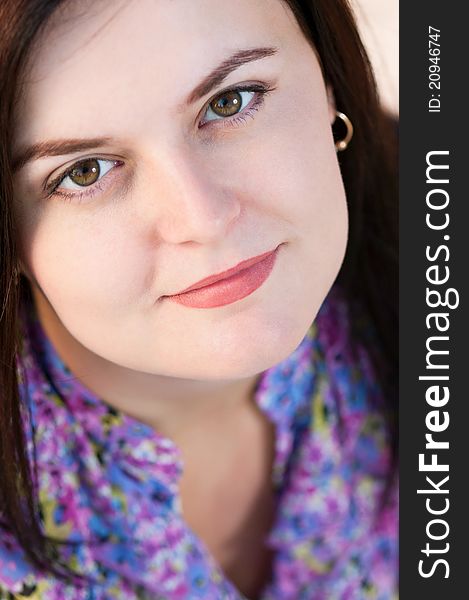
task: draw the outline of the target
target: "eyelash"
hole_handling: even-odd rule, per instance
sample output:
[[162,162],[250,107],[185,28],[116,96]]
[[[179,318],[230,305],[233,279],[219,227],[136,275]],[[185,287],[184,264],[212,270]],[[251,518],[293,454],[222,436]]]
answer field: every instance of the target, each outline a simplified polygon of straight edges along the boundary
[[[216,128],[239,127],[246,122],[249,117],[254,118],[253,114],[259,110],[263,105],[268,94],[276,89],[274,85],[256,84],[251,84],[229,89],[220,92],[208,102],[205,112],[210,108],[210,103],[215,99],[225,94],[233,91],[240,92],[256,92],[257,94],[251,102],[252,104],[232,117],[212,119],[199,126],[200,129],[212,123],[222,121],[223,125],[210,125]],[[124,164],[121,160],[100,159],[97,157],[89,157],[73,164],[49,184],[46,188],[47,193],[46,200],[54,196],[59,196],[66,201],[74,201],[78,202],[85,197],[92,197],[99,191],[104,191],[107,186],[103,186],[101,180],[89,187],[90,191],[78,192],[69,192],[57,191],[61,183],[71,174],[73,170],[92,159],[100,160],[108,162],[113,162],[118,168]]]

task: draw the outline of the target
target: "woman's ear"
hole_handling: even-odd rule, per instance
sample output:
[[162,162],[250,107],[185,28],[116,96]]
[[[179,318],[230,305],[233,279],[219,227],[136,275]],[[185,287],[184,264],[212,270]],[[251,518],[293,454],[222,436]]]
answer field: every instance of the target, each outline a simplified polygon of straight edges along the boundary
[[335,97],[331,84],[327,84],[326,88],[327,92],[328,103],[329,111],[329,118],[331,125],[333,124],[336,118],[336,108]]

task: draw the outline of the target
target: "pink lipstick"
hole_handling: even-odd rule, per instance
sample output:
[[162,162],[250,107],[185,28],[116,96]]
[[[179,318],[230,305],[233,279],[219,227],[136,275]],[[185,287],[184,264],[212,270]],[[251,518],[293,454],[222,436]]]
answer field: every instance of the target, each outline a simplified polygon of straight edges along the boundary
[[267,252],[256,257],[243,261],[234,267],[223,272],[203,279],[177,294],[163,297],[171,301],[193,308],[212,308],[230,304],[251,294],[267,280],[274,266],[278,251],[279,245],[275,250]]

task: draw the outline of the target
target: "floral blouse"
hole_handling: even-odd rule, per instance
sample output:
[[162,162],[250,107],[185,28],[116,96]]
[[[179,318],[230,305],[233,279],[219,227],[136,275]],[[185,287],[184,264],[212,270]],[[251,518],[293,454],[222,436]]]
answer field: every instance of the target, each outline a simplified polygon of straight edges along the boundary
[[[87,390],[61,360],[41,326],[34,309],[29,305],[22,307],[23,342],[21,352],[24,370],[20,370],[22,395],[30,407],[34,435],[27,430],[29,457],[33,460],[32,434],[36,445],[37,489],[44,533],[67,542],[59,548],[61,561],[89,579],[87,585],[67,584],[30,566],[18,544],[0,519],[0,598],[21,598],[53,600],[132,600],[137,599],[172,600],[241,600],[245,598],[228,579],[202,542],[184,521],[177,485],[183,468],[177,446],[149,426],[113,408]],[[263,600],[396,600],[398,596],[398,486],[397,481],[386,505],[378,511],[390,459],[390,444],[384,419],[383,398],[366,351],[361,347],[355,358],[350,349],[348,308],[336,286],[332,288],[302,342],[286,359],[260,374],[254,400],[276,427],[276,449],[271,481],[276,493],[276,519],[265,543],[274,551],[272,573],[259,598]]]

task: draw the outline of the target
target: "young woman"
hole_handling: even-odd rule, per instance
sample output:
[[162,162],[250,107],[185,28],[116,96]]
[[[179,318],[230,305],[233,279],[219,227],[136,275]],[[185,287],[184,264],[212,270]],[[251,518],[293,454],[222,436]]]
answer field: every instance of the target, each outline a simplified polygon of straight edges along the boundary
[[396,477],[397,367],[397,223],[394,130],[379,105],[371,70],[345,0],[284,1],[150,0],[129,1],[3,0],[0,10],[0,244],[2,307],[0,326],[0,596],[5,598],[92,599],[387,599],[397,598],[397,483]]

